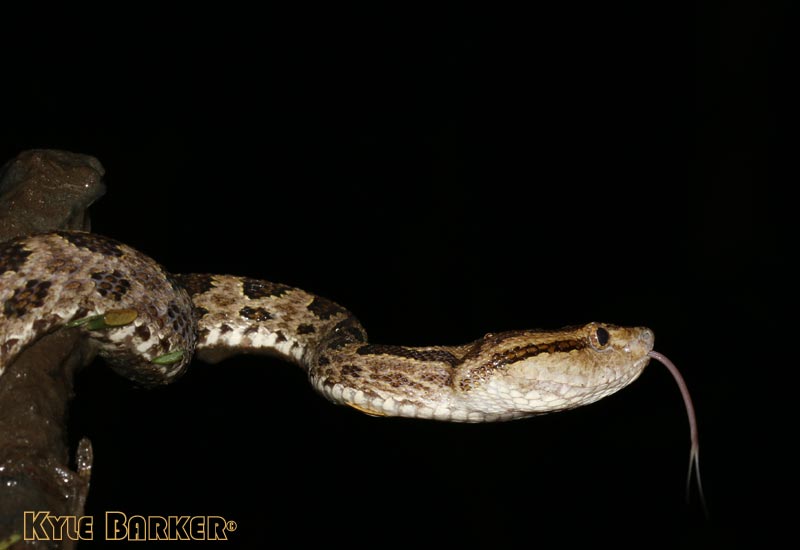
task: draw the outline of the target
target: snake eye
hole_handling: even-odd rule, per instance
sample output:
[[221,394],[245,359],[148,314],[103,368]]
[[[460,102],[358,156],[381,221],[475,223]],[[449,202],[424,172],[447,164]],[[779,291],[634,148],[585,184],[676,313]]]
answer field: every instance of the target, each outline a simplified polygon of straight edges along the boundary
[[608,347],[610,339],[610,335],[608,331],[604,327],[600,326],[596,326],[590,331],[589,336],[590,342],[593,348],[599,351],[606,349]]

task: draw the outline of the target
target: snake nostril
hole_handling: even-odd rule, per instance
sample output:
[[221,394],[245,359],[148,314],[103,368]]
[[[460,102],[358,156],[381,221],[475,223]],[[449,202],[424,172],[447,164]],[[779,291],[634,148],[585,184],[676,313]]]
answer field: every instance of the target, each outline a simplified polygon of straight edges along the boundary
[[654,334],[652,330],[644,328],[639,337],[640,342],[646,346],[652,348],[654,341]]

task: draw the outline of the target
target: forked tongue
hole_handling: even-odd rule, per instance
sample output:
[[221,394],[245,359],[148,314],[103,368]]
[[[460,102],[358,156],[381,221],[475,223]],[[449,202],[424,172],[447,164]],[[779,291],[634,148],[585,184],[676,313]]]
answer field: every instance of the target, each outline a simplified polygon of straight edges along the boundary
[[686,497],[688,502],[690,495],[692,472],[694,471],[697,482],[699,495],[704,513],[708,518],[708,513],[701,481],[699,461],[699,439],[695,412],[688,388],[684,380],[677,367],[667,357],[660,353],[655,351],[650,351],[647,355],[663,364],[670,371],[679,387],[683,398],[690,426],[690,430],[691,446],[686,486]]

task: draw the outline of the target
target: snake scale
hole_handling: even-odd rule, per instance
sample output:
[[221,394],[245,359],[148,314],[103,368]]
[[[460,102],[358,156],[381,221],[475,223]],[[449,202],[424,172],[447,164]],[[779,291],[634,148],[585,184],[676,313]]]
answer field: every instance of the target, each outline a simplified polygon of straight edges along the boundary
[[690,424],[691,447],[687,485],[687,499],[694,470],[701,501],[706,510],[699,470],[699,441],[697,423],[688,388],[674,363],[653,349],[654,335],[650,329],[595,323],[555,330],[521,330],[490,334],[464,345],[415,347],[369,343],[365,329],[348,310],[327,299],[287,285],[240,276],[200,274],[172,275],[150,257],[112,239],[83,231],[58,231],[17,238],[0,244],[0,376],[29,345],[54,330],[81,330],[114,370],[142,385],[167,384],[182,374],[194,356],[211,363],[242,352],[274,355],[302,366],[315,389],[331,401],[376,416],[396,416],[471,423],[510,420],[579,407],[615,393],[637,379],[652,358],[666,365],[681,390]]
[[126,245],[96,234],[76,231],[61,231],[18,238],[0,245],[0,374],[26,347],[46,333],[59,329],[84,331],[111,367],[131,379],[147,385],[167,383],[179,377],[194,356],[211,363],[238,352],[273,354],[302,366],[315,389],[333,402],[349,406],[371,415],[412,417],[461,422],[481,422],[507,420],[569,409],[594,402],[623,388],[636,379],[648,363],[655,338],[650,330],[595,323],[555,330],[523,330],[490,334],[462,346],[410,347],[369,343],[364,328],[348,310],[325,298],[286,285],[237,276],[196,274],[171,275],[152,259]]

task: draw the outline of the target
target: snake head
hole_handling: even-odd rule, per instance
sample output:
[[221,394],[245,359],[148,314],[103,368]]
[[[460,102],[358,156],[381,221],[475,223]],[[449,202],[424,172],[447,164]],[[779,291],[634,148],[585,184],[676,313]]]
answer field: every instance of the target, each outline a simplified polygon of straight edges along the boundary
[[654,337],[652,330],[642,327],[622,327],[594,322],[578,327],[570,327],[553,331],[519,331],[488,335],[476,344],[476,349],[467,354],[456,375],[454,382],[459,390],[465,407],[508,418],[521,417],[569,409],[596,401],[621,389],[636,379],[649,361],[648,352],[653,349]]

